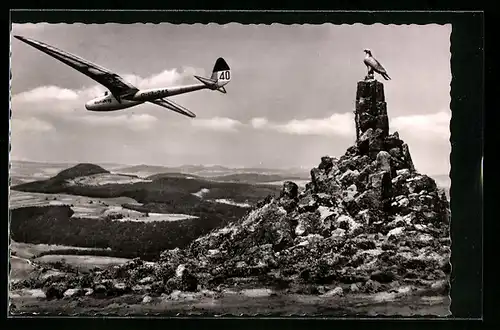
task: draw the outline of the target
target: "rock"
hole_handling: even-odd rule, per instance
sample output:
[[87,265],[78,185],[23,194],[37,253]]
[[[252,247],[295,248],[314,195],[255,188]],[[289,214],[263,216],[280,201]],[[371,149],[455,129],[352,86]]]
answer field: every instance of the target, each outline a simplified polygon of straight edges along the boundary
[[281,197],[287,198],[289,199],[293,199],[297,198],[298,192],[298,185],[291,181],[285,181],[282,189],[280,198]]
[[395,280],[396,277],[394,273],[393,273],[389,270],[379,270],[374,272],[373,272],[370,277],[373,280],[382,283],[389,283]]
[[317,228],[319,223],[318,220],[318,216],[314,213],[309,212],[307,213],[303,213],[298,216],[298,220],[297,227],[295,227],[295,235],[299,236],[306,235],[307,235],[311,233]]
[[377,199],[381,202],[391,197],[392,193],[392,187],[390,175],[390,172],[382,171],[377,173],[369,175],[368,186],[375,195]]
[[432,282],[431,289],[433,290],[437,293],[435,294],[445,295],[449,295],[450,285],[448,280],[439,280],[433,283]]
[[176,271],[176,276],[179,280],[179,288],[183,291],[188,291],[193,292],[197,291],[198,281],[197,277],[195,276],[193,272],[188,269],[184,264],[180,264],[182,265],[179,265]]
[[325,156],[321,157],[321,162],[318,167],[318,169],[323,170],[327,173],[331,171],[333,169],[334,165],[334,159],[328,156]]
[[310,194],[305,194],[307,195],[303,196],[299,199],[298,206],[298,211],[301,212],[313,212],[317,207],[317,200]]
[[362,291],[365,293],[375,293],[380,291],[381,286],[379,282],[369,279],[364,285]]
[[361,223],[367,226],[369,226],[373,221],[374,217],[371,213],[369,209],[364,209],[366,210],[359,211],[357,216]]
[[129,288],[126,283],[122,282],[118,282],[113,284],[113,288],[116,294],[119,295],[123,294],[129,291]]
[[332,230],[331,237],[334,238],[340,238],[345,236],[346,234],[346,230],[339,228],[338,228],[333,231]]
[[415,172],[415,168],[410,154],[408,145],[405,142],[402,146],[402,151],[405,162],[406,168],[408,168],[411,173]]
[[350,290],[350,291],[354,293],[359,291],[359,290],[358,286],[354,283],[352,285],[351,283]]
[[388,172],[386,173],[391,173],[391,157],[389,153],[387,152],[382,150],[377,154],[376,161],[378,170],[382,172],[383,171]]
[[330,290],[321,296],[326,297],[343,296],[343,289],[341,287],[337,287],[331,290]]
[[70,298],[81,295],[83,293],[81,289],[76,289],[72,288],[74,289],[68,289],[63,293],[64,298]]
[[167,250],[160,254],[160,261],[170,265],[174,269],[185,260],[186,256],[185,251],[182,250],[178,248],[174,248],[176,249]]
[[354,242],[356,245],[356,247],[362,250],[366,250],[375,249],[376,247],[376,245],[374,241],[369,239],[359,238],[358,238],[354,240]]
[[64,294],[68,288],[67,287],[65,283],[54,283],[43,289],[46,297],[48,300],[57,299],[62,299],[64,296]]
[[149,276],[145,277],[138,281],[138,283],[143,285],[148,284],[150,284],[154,282],[154,278],[152,276]]
[[317,205],[322,206],[332,206],[335,204],[335,200],[334,199],[331,195],[324,193],[317,193],[314,195],[317,202]]
[[389,233],[387,235],[388,238],[392,236],[394,237],[398,237],[402,235],[405,228],[403,227],[398,227],[389,231]]
[[355,209],[354,211],[359,210],[367,210],[365,209],[373,210],[377,210],[381,208],[382,207],[382,203],[380,199],[381,196],[376,192],[372,190],[366,190],[366,191],[360,194],[356,197],[354,201]]
[[369,158],[375,159],[378,153],[383,150],[384,138],[384,131],[379,128],[376,129],[370,128],[358,139],[357,146],[361,155],[367,155],[371,157]]
[[149,295],[145,295],[142,300],[142,303],[145,304],[151,303],[153,299]]
[[325,173],[325,171],[318,168],[313,168],[311,171],[311,180],[314,193],[324,193],[329,194],[333,196],[337,196],[341,193],[341,189],[340,185],[336,180],[334,176],[330,173]]
[[286,211],[286,212],[290,212],[294,210],[297,205],[298,199],[298,187],[295,183],[290,181],[285,181],[287,182],[284,182],[282,190],[280,196],[279,205],[283,207]]
[[388,150],[395,149],[400,149],[402,146],[404,142],[399,138],[399,134],[398,132],[394,132],[393,134],[387,136],[384,141],[384,149]]
[[347,187],[355,183],[359,175],[359,171],[357,170],[351,170],[349,169],[341,175],[339,179],[343,186]]
[[357,231],[358,233],[360,228],[361,230],[361,225],[356,222],[350,217],[346,215],[340,215],[336,220],[337,223],[339,227],[347,231],[347,233],[351,234],[355,234]]

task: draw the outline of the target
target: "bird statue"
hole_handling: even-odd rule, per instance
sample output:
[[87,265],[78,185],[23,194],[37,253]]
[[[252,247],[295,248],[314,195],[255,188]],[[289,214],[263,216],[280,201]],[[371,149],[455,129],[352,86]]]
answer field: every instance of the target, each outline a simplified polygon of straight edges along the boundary
[[367,66],[368,70],[368,74],[367,78],[369,79],[373,79],[374,75],[374,71],[380,74],[385,80],[389,80],[391,79],[387,73],[384,67],[373,57],[370,49],[363,49],[366,54],[366,55],[364,59],[364,64]]

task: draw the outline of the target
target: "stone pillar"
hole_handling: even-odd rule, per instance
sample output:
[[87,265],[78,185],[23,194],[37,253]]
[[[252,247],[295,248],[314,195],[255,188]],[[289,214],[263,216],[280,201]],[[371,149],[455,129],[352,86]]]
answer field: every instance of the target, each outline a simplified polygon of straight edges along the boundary
[[356,104],[355,112],[356,136],[357,141],[370,127],[374,132],[378,129],[382,130],[381,137],[384,138],[389,135],[389,126],[387,112],[387,106],[385,101],[384,86],[381,82],[373,79],[359,81],[357,85]]

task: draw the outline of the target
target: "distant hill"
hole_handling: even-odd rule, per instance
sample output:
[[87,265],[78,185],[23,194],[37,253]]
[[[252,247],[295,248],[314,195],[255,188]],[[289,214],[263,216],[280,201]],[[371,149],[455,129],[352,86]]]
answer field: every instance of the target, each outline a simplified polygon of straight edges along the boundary
[[152,165],[148,165],[143,164],[139,165],[136,165],[118,168],[116,171],[118,172],[125,173],[152,173],[150,174],[165,173],[172,172],[174,171],[170,168],[165,166]]
[[290,177],[278,174],[271,174],[249,173],[235,173],[237,174],[232,174],[213,177],[211,179],[216,181],[225,182],[233,182],[256,183],[261,183],[281,181],[288,180],[292,181],[297,180],[302,180],[302,177]]
[[161,173],[152,175],[147,177],[146,179],[151,180],[155,180],[169,178],[177,178],[196,179],[203,179],[198,176],[193,174],[182,173],[172,172],[168,172],[166,173]]
[[98,185],[72,184],[68,182],[76,177],[93,176],[93,182],[100,180],[98,174],[103,174],[103,180],[110,172],[99,166],[90,164],[79,164],[71,168],[62,171],[48,179],[14,185],[10,188],[19,191],[45,193],[63,193],[97,198],[130,197],[150,208],[149,212],[172,213],[181,213],[192,214],[193,209],[200,203],[200,198],[195,195],[203,189],[207,191],[203,198],[208,200],[229,199],[238,203],[248,203],[252,204],[269,195],[273,195],[279,191],[280,187],[269,185],[256,185],[240,182],[220,182],[181,173],[165,173],[151,176],[147,180],[129,183],[109,183]]
[[88,163],[82,163],[77,165],[59,172],[54,178],[65,180],[85,176],[97,174],[109,173],[109,171],[97,165],[92,164]]
[[285,177],[293,177],[299,179],[309,179],[309,172],[301,169],[281,169],[259,168],[233,168],[217,165],[203,166],[205,165],[184,165],[171,167],[165,166],[140,164],[142,165],[138,165],[115,168],[115,172],[134,174],[145,177],[157,174],[174,173],[180,173],[196,175],[196,176],[210,178],[226,176],[234,174],[250,174],[279,175]]

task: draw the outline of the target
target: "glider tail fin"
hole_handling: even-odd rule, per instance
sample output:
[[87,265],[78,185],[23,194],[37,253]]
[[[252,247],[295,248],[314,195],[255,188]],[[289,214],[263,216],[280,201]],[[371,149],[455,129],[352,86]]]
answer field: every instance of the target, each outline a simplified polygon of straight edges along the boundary
[[222,57],[217,59],[213,68],[212,73],[210,78],[206,78],[198,76],[194,77],[204,84],[210,89],[220,91],[218,92],[226,93],[224,86],[230,82],[231,78],[231,71],[228,65]]

